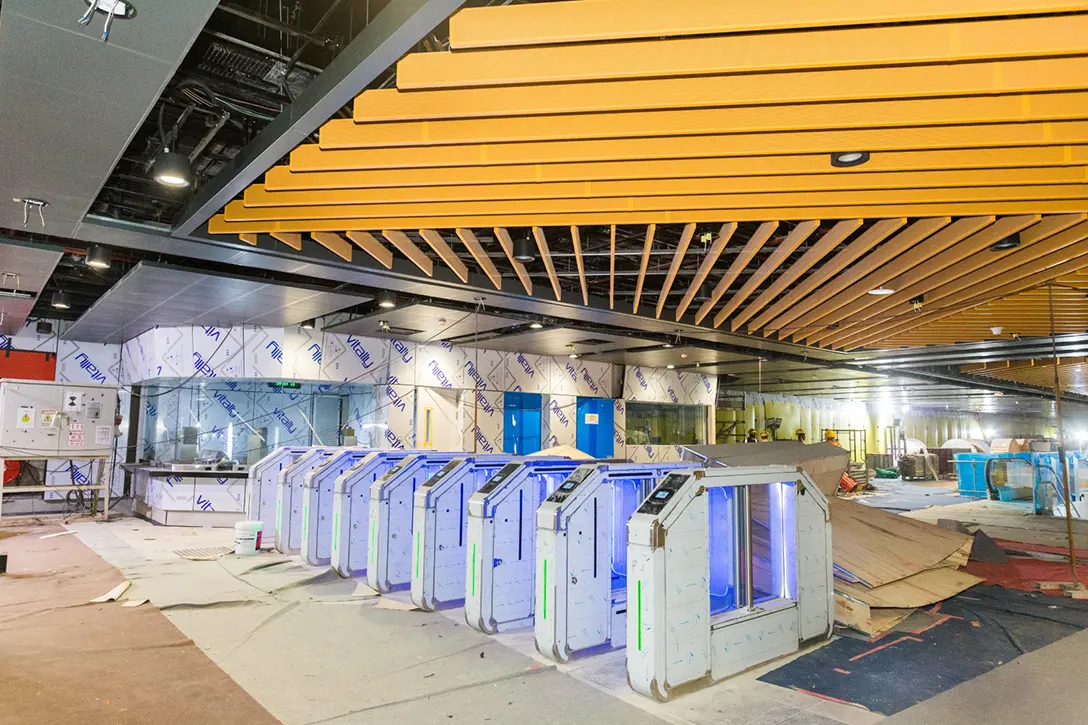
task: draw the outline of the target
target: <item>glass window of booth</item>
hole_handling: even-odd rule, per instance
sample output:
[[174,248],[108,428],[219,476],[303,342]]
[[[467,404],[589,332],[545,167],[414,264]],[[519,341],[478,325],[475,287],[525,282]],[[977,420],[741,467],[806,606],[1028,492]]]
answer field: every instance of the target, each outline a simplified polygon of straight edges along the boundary
[[141,412],[142,460],[170,463],[223,460],[250,465],[282,445],[378,445],[384,434],[376,409],[374,386],[321,383],[292,383],[286,386],[262,381],[219,379],[187,382],[181,379],[161,379],[143,387],[144,402]]
[[690,445],[706,443],[706,410],[705,406],[636,402],[627,402],[626,414],[625,443],[629,445]]

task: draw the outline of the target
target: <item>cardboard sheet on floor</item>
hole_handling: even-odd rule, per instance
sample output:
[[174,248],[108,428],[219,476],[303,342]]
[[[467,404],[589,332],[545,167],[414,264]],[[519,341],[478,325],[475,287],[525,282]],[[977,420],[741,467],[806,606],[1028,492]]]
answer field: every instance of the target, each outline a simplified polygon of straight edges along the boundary
[[[726,444],[685,446],[689,450],[718,461],[727,466],[770,465],[799,465],[824,494],[829,496],[838,489],[839,482],[849,463],[849,452],[838,446],[825,443],[805,444],[795,441],[779,441],[770,443],[748,444]],[[697,460],[688,454],[683,460]]]
[[835,589],[853,599],[873,607],[884,608],[915,608],[931,605],[949,598],[983,581],[980,577],[952,568],[937,568],[924,571],[901,580],[873,588],[842,581],[835,581]]
[[978,585],[930,610],[939,617],[932,623],[911,632],[894,631],[873,642],[841,637],[760,677],[761,681],[855,704],[885,715],[892,715],[1006,663],[1027,652],[1033,651],[1088,627],[1088,603],[1040,593],[1023,592],[985,585]]
[[834,561],[836,569],[870,587],[876,587],[902,579],[939,565],[971,541],[970,536],[838,498],[830,498],[833,539]]

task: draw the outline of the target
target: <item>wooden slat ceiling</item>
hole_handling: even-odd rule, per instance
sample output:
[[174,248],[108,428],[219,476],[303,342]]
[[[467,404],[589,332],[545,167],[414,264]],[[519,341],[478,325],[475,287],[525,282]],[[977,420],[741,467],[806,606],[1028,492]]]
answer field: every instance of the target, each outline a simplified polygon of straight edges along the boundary
[[[1024,360],[961,366],[961,371],[966,373],[1045,388],[1052,388],[1054,384],[1054,359]],[[1058,371],[1060,383],[1063,391],[1083,394],[1088,393],[1088,357],[1058,358]]]
[[[495,287],[586,304],[594,296],[613,307],[678,320],[687,314],[703,325],[842,350],[987,339],[991,320],[1005,316],[1018,334],[1039,334],[1045,316],[1035,317],[1041,284],[1088,268],[1088,3],[1057,0],[826,0],[819,2],[710,0],[597,0],[464,9],[450,20],[450,51],[411,54],[397,63],[397,89],[369,89],[356,98],[352,119],[332,119],[320,130],[318,143],[304,144],[210,222],[209,231],[253,242],[263,232],[295,249],[312,239],[350,262],[353,243],[387,267],[392,256],[404,256],[426,275],[446,266],[465,281],[469,269],[480,270]],[[1073,328],[1084,301],[1061,291],[1059,326]],[[869,162],[849,169],[831,165],[833,153],[868,151]],[[513,241],[529,238],[539,258],[525,266],[513,260]],[[1018,240],[1014,249],[991,251],[995,241]]]

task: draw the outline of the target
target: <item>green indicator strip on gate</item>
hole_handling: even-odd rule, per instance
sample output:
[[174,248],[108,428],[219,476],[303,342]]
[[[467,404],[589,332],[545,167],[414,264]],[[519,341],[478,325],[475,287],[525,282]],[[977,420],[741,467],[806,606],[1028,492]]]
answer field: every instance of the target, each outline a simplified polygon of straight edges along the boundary
[[334,536],[333,534],[332,547],[333,551],[336,551],[338,548],[338,542],[339,522],[339,513],[334,512],[333,528]]
[[642,627],[642,584],[641,580],[638,580],[636,589],[637,593],[637,600],[636,604],[637,612],[637,646],[640,653],[643,649],[642,640],[643,636]]
[[543,559],[543,619],[547,620],[547,591],[548,593],[547,584],[547,559]]
[[421,532],[416,532],[416,545],[415,578],[420,578],[421,553]]
[[475,596],[475,585],[476,563],[476,544],[474,543],[472,547],[471,566],[471,596]]
[[370,544],[368,552],[368,558],[374,557],[375,549],[375,528],[371,524],[369,534],[370,532]]
[[304,506],[303,515],[302,530],[303,534],[303,538],[306,538],[308,530],[308,519],[309,521],[308,512],[308,505]]

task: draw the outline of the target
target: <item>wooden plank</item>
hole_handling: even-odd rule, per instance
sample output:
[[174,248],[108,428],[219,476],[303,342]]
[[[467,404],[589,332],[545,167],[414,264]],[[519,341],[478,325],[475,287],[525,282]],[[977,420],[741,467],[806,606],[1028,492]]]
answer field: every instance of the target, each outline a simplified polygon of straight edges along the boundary
[[243,233],[238,235],[240,240],[245,243],[255,246],[258,244],[258,235],[255,233]]
[[[982,255],[978,255],[930,275],[923,280],[911,285],[904,290],[908,300],[915,296],[928,294],[931,302],[935,296],[929,293],[954,280],[963,278],[991,264],[992,260]],[[1048,239],[1080,222],[1085,220],[1088,216],[1083,214],[1051,215],[1021,233],[1021,246],[1022,250],[1042,240]],[[835,341],[836,346],[862,337],[864,332],[870,330],[878,324],[886,324],[886,319],[874,324],[859,324]],[[884,316],[894,318],[913,311],[904,304],[880,305],[876,310]]]
[[297,251],[301,251],[302,247],[302,235],[298,233],[276,232],[272,232],[271,236],[281,242]]
[[748,280],[737,293],[733,295],[723,308],[715,316],[713,322],[715,327],[720,327],[727,317],[735,311],[738,306],[750,296],[760,284],[784,263],[787,258],[820,226],[820,220],[809,220],[796,225],[763,264],[751,274]]
[[929,63],[940,64],[1010,58],[1075,55],[1084,51],[1083,37],[1088,33],[1088,16],[1071,16],[980,19],[963,22],[900,24],[870,27],[818,28],[801,33],[779,32],[631,40],[620,43],[589,43],[501,48],[467,53],[450,51],[409,54],[397,63],[397,88],[405,90],[575,83],[607,79],[619,82],[648,78],[750,73],[768,73],[825,68],[896,66]]
[[676,321],[680,320],[692,302],[709,273],[717,262],[731,237],[735,233],[737,225],[734,221],[722,225],[714,242],[708,250],[691,283],[676,310],[675,317]]
[[588,305],[588,292],[579,230],[577,226],[571,226],[571,232],[572,244],[578,273],[580,286],[584,305]]
[[695,317],[697,323],[701,322],[709,313],[722,297],[733,282],[741,273],[764,245],[779,225],[778,221],[765,222],[757,229],[714,288],[710,296],[699,308]]
[[839,581],[835,581],[835,589],[848,595],[852,598],[873,607],[907,608],[928,606],[949,598],[985,580],[981,578],[950,567],[940,567],[922,571],[903,579],[873,588],[868,588],[862,585]]
[[696,227],[695,223],[689,223],[684,227],[659,297],[656,309],[656,318],[660,318],[671,289],[688,248]]
[[344,260],[350,262],[352,258],[352,247],[337,234],[332,232],[312,232],[310,236],[313,240]]
[[470,229],[464,228],[457,228],[456,233],[474,258],[482,270],[489,278],[497,290],[502,290],[502,285],[501,276],[484,249]]
[[849,350],[864,344],[891,337],[988,301],[985,295],[1000,291],[999,298],[1035,286],[1029,282],[1042,282],[1084,267],[1076,258],[1088,252],[1088,222],[1082,222],[1048,239],[1018,250],[1004,257],[1001,266],[987,267],[988,272],[973,278],[971,285],[963,285],[955,280],[929,293],[934,301],[941,300],[941,309],[935,312],[923,313],[901,323],[882,326],[879,331],[868,333],[844,345]]
[[468,269],[438,231],[430,229],[420,229],[419,234],[451,270],[464,282],[468,283]]
[[433,262],[415,243],[410,240],[404,232],[396,230],[383,230],[382,235],[424,273],[428,276],[433,276]]
[[656,230],[656,224],[650,223],[647,228],[644,245],[641,257],[639,275],[637,279],[636,288],[633,303],[633,313],[637,314],[644,284],[645,276],[649,262],[650,254]]
[[869,327],[871,321],[886,321],[884,313],[889,309],[921,295],[932,286],[925,282],[947,268],[965,263],[970,264],[974,257],[987,251],[992,244],[1018,232],[1040,221],[1039,215],[1025,215],[1013,217],[1005,217],[971,235],[916,267],[902,270],[886,283],[897,292],[883,299],[861,298],[841,308],[837,315],[840,327],[838,331],[825,329],[810,338],[812,342],[830,346],[856,333],[860,325],[848,326],[852,323],[861,323],[860,326]]
[[508,229],[497,227],[494,230],[496,236],[516,274],[521,282],[527,294],[532,295],[533,286],[532,281],[524,265],[514,258],[513,245]]
[[532,231],[540,254],[557,300],[562,300],[562,292],[551,255],[544,231],[541,227],[533,226]]
[[928,65],[703,76],[616,81],[604,80],[570,84],[410,91],[370,89],[355,98],[353,117],[356,122],[457,118],[476,118],[702,107],[953,96],[1081,90],[1088,88],[1088,58],[1076,57],[958,63],[942,67],[938,74]]
[[1083,4],[1066,0],[960,0],[952,4],[941,0],[882,0],[860,4],[851,0],[823,0],[817,4],[773,0],[757,3],[726,3],[719,0],[687,0],[670,5],[668,13],[661,13],[660,0],[615,0],[598,2],[556,3],[464,8],[450,18],[450,47],[458,49],[545,45],[715,34],[727,34],[810,28],[947,20],[1069,12],[1083,9]]
[[908,216],[926,217],[995,214],[1042,214],[1080,212],[1084,205],[1083,200],[1070,199],[1051,201],[983,201],[964,203],[900,204],[766,208],[722,208],[678,211],[610,212],[551,211],[536,213],[486,213],[449,216],[312,219],[235,222],[226,220],[221,213],[209,221],[208,232],[215,235],[280,231],[294,232],[337,231],[377,228],[391,229],[448,228],[485,226],[530,227],[665,223],[719,223],[723,220],[760,222],[769,218],[801,220],[816,218],[837,219],[861,217],[872,218]]
[[805,330],[793,338],[803,338],[807,341],[832,335],[833,330],[827,330],[826,325],[841,323],[846,315],[841,309],[860,298],[867,302],[874,297],[867,291],[883,287],[902,274],[920,269],[924,272],[933,262],[933,258],[965,239],[993,224],[995,219],[991,216],[961,218],[940,229],[897,257],[893,262],[871,271],[848,289],[835,296],[834,301],[827,302],[804,318]]
[[628,139],[559,140],[535,142],[415,147],[324,150],[315,144],[300,145],[290,156],[290,168],[297,172],[408,168],[470,167],[474,166],[671,159],[689,159],[726,156],[739,157],[821,153],[826,156],[842,148],[863,148],[874,153],[951,149],[974,149],[1029,145],[1053,145],[1082,144],[1088,142],[1088,122],[1080,120],[977,125],[888,128],[650,137],[634,142]]
[[346,236],[360,248],[380,264],[388,269],[391,269],[393,257],[392,251],[379,241],[371,234],[365,231],[347,231]]
[[834,257],[808,276],[780,300],[763,312],[748,325],[748,331],[752,332],[763,327],[770,321],[776,318],[825,282],[844,269],[886,238],[906,224],[906,219],[902,217],[878,221]]
[[610,225],[610,255],[609,278],[609,308],[614,310],[615,274],[615,257],[616,235],[616,224]]
[[[835,566],[846,570],[868,587],[876,587],[906,578],[939,564],[963,545],[970,538],[962,534],[833,496],[829,501],[832,521],[834,559]],[[893,606],[917,606],[913,605],[888,605]]]
[[394,121],[359,124],[350,119],[334,118],[319,129],[321,149],[369,148],[547,141],[569,138],[591,139],[612,138],[642,139],[646,137],[730,133],[742,128],[747,132],[763,132],[886,127],[897,127],[1070,120],[1088,117],[1088,92],[977,96],[961,98],[922,98],[825,103],[713,108],[684,108],[665,110],[496,118]]
[[[768,330],[777,330],[780,338],[789,335],[799,335],[807,321],[818,319],[822,314],[822,306],[834,300],[836,296],[843,292],[873,271],[894,259],[951,222],[948,216],[918,220],[885,243],[879,248],[824,285],[811,296],[801,301],[767,326]],[[790,325],[789,330],[785,329],[786,324]]]
[[732,318],[730,325],[731,330],[735,331],[749,319],[762,309],[828,254],[863,223],[862,219],[840,221],[823,234],[819,241],[809,249],[752,302]]

